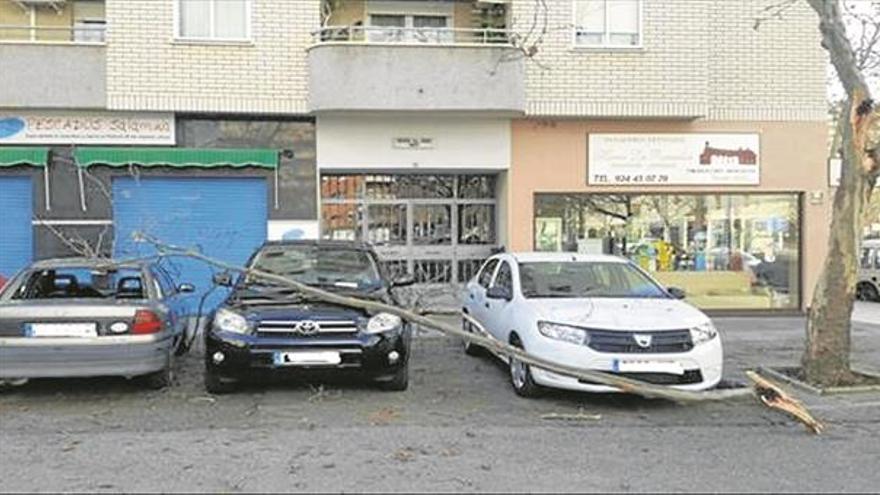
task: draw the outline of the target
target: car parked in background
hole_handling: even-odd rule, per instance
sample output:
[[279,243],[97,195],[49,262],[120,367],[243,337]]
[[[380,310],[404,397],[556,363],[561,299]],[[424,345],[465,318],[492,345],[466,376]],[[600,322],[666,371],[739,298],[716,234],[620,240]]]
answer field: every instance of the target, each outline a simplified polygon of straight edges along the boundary
[[[516,346],[535,356],[569,366],[601,371],[686,390],[702,390],[714,387],[721,380],[723,355],[720,337],[712,322],[705,314],[681,300],[685,296],[681,290],[664,288],[634,263],[618,257],[564,253],[509,253],[489,257],[473,280],[467,284],[463,311],[479,323],[491,338]],[[521,396],[535,396],[544,387],[596,392],[615,392],[615,388],[572,378],[529,366],[515,358],[507,359],[512,387]],[[474,332],[481,330],[465,318],[464,330]],[[465,349],[470,355],[481,349],[465,343]]]
[[860,256],[860,267],[857,286],[857,291],[856,295],[858,300],[880,302],[880,239],[862,241]]
[[189,284],[177,285],[162,267],[154,263],[118,263],[111,260],[72,258],[38,261],[14,276],[0,293],[0,381],[19,383],[31,378],[53,378],[107,376],[139,377],[150,389],[168,386],[171,380],[173,355],[183,348],[186,320],[182,314],[181,295],[195,289]]
[[[231,392],[242,379],[262,375],[297,377],[326,373],[373,380],[387,390],[404,390],[408,387],[411,328],[409,323],[390,313],[371,313],[343,305],[327,303],[286,286],[252,276],[242,276],[233,284],[227,274],[219,274],[214,282],[233,287],[231,294],[213,314],[206,329],[205,386],[210,393]],[[265,243],[249,260],[246,267],[289,277],[310,286],[341,295],[398,304],[393,292],[394,287],[412,284],[411,276],[393,282],[381,271],[375,253],[365,244],[341,241],[281,241]]]

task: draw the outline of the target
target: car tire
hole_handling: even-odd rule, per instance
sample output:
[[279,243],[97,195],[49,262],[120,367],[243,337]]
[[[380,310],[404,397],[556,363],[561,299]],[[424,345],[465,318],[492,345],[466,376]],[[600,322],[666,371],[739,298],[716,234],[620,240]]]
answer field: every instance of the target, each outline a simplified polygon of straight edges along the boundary
[[880,292],[871,284],[867,283],[863,283],[858,285],[856,295],[856,299],[863,301],[867,301],[880,302]]
[[[509,371],[511,384],[516,394],[525,398],[532,398],[540,396],[542,392],[541,388],[533,379],[530,366],[511,356],[509,359]],[[525,350],[519,339],[514,336],[511,343],[512,346],[524,351]]]
[[222,377],[216,369],[212,365],[208,364],[206,367],[204,375],[204,385],[207,392],[214,395],[221,395],[234,392],[237,388],[237,381]]
[[[463,348],[466,355],[473,356],[481,356],[484,350],[481,346],[471,343],[466,340],[462,340]],[[468,333],[474,333],[472,329],[473,325],[464,317],[462,320],[462,330]]]
[[407,362],[402,367],[396,371],[391,380],[385,381],[379,383],[381,389],[387,391],[404,391],[408,389],[409,367]]

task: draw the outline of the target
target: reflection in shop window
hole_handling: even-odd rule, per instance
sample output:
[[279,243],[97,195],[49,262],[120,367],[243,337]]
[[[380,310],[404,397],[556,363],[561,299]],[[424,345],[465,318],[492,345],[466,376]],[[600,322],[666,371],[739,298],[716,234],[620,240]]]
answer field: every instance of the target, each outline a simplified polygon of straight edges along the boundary
[[451,205],[417,205],[413,207],[413,243],[423,245],[448,245],[452,243],[452,228]]
[[367,198],[388,200],[397,199],[413,199],[452,198],[454,191],[454,176],[450,175],[371,175],[365,176]]
[[739,194],[669,195],[538,194],[535,201],[535,248],[539,250],[613,254],[627,258],[653,274],[664,284],[685,289],[691,302],[703,308],[742,309],[798,308],[800,304],[799,240],[800,210],[798,195]]
[[401,245],[407,243],[406,205],[396,204],[398,205],[370,205],[368,208],[368,241],[375,244],[384,244]]
[[322,207],[322,238],[330,240],[339,240],[356,241],[361,239],[362,214],[360,205],[352,204],[324,204]]
[[459,175],[458,194],[458,198],[471,199],[495,199],[496,180],[496,176],[480,175]]
[[326,200],[331,199],[357,199],[362,197],[362,192],[363,176],[355,175],[324,175],[321,179],[321,198]]
[[416,283],[426,284],[445,283],[450,283],[452,280],[452,265],[450,260],[416,260],[414,263],[414,276]]
[[458,221],[459,225],[458,229],[459,235],[458,243],[475,245],[482,244],[493,244],[496,242],[495,237],[495,209],[494,205],[460,205]]

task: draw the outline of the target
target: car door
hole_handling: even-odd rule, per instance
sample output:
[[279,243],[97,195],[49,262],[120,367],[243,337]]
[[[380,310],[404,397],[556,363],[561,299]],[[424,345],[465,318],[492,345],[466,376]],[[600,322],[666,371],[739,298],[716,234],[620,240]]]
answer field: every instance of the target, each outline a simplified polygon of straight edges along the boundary
[[184,332],[185,318],[183,312],[183,307],[179,294],[171,276],[159,266],[153,266],[151,270],[151,274],[157,283],[161,292],[159,302],[166,309],[171,326],[174,330],[174,334],[180,334]]
[[486,292],[490,285],[499,261],[497,258],[491,258],[486,261],[476,277],[469,282],[466,287],[466,294],[464,307],[469,315],[485,326],[486,308]]
[[[485,310],[485,315],[484,319],[487,329],[492,336],[502,342],[508,342],[510,332],[512,328],[510,319],[513,311],[513,300],[510,300],[486,297],[484,306]],[[514,286],[513,269],[509,260],[501,260],[497,269],[490,287],[498,287],[506,289],[511,296],[514,291]]]

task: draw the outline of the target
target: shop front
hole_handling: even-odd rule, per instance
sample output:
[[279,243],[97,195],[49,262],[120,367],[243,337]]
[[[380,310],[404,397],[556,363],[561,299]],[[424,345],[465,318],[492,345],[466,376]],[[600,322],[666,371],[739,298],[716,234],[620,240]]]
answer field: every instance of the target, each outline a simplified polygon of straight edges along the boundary
[[326,239],[371,242],[390,273],[412,273],[419,284],[447,285],[467,282],[481,263],[504,241],[498,222],[502,213],[498,198],[503,188],[510,155],[510,125],[508,119],[463,117],[452,115],[421,117],[405,114],[350,115],[344,116],[319,116],[317,124],[318,161],[321,177],[321,236]]
[[509,223],[512,249],[610,254],[627,258],[655,276],[662,284],[685,289],[689,302],[705,309],[731,311],[800,311],[808,305],[811,289],[820,268],[827,234],[829,199],[822,159],[824,128],[821,124],[793,123],[587,122],[547,122],[517,121],[513,127],[513,155],[509,194],[531,201],[511,201]]

